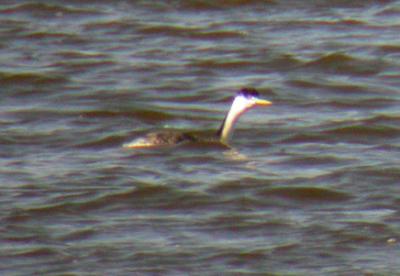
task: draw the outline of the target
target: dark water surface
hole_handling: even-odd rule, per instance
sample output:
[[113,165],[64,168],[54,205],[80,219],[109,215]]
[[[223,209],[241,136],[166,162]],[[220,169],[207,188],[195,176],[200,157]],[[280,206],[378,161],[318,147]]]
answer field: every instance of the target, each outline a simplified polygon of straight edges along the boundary
[[[154,275],[400,275],[400,1],[288,1],[143,1],[5,1],[0,6],[0,182],[0,275]],[[204,145],[190,145],[152,150],[125,150],[120,145],[151,130],[168,128],[210,132],[217,129],[227,110],[233,93],[242,86],[253,86],[275,104],[269,108],[252,110],[241,119],[236,130],[232,150]]]

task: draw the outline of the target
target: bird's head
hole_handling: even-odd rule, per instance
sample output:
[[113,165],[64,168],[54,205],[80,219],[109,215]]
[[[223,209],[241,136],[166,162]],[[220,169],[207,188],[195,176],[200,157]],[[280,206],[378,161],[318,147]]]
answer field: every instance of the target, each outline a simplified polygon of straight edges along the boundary
[[252,88],[242,88],[237,94],[234,99],[232,106],[233,111],[237,114],[241,114],[246,111],[256,106],[267,106],[272,104],[271,102],[263,99],[260,99],[259,94],[259,93],[256,89]]

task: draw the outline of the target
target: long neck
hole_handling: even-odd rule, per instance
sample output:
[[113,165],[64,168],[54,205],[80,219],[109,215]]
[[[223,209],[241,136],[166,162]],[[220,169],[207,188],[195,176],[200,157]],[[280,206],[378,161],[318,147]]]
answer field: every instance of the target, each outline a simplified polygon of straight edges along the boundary
[[239,104],[235,101],[234,101],[229,111],[225,117],[217,133],[217,134],[219,138],[222,143],[228,143],[231,137],[232,137],[233,131],[235,124],[240,116],[245,110],[238,110],[237,105]]

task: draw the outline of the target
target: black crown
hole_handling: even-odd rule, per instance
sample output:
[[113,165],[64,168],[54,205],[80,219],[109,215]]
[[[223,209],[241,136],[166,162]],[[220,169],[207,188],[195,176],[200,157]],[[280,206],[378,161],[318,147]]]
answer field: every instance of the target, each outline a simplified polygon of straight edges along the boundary
[[252,97],[259,97],[259,92],[254,88],[248,87],[244,87],[246,88],[242,88],[238,93],[238,95],[241,95],[247,98]]

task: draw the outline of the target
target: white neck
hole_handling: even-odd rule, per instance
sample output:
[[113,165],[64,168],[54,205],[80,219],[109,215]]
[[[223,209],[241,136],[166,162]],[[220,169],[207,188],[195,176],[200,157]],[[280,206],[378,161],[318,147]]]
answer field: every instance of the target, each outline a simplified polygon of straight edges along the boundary
[[248,101],[242,97],[236,97],[233,102],[230,109],[223,122],[220,129],[219,129],[218,133],[220,137],[220,141],[223,143],[228,143],[233,134],[233,130],[235,125],[241,114],[242,114],[251,107],[248,105]]

